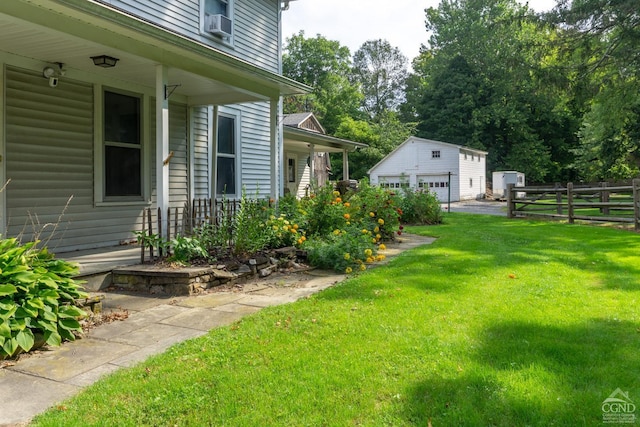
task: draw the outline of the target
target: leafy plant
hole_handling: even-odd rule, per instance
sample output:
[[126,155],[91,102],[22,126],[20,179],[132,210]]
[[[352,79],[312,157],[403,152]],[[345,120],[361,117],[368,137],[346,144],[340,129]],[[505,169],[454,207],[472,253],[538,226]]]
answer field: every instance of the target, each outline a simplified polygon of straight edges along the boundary
[[209,259],[209,253],[203,244],[199,239],[191,237],[178,236],[171,241],[171,245],[173,253],[170,258],[175,261],[184,263],[199,259]]
[[243,188],[242,197],[239,210],[236,214],[233,228],[234,232],[234,253],[237,255],[255,253],[267,247],[270,239],[270,233],[266,223],[268,217],[270,212],[266,202],[248,198]]
[[441,223],[443,218],[443,213],[435,193],[425,190],[416,190],[409,188],[403,188],[399,201],[399,205],[402,211],[402,221],[407,224],[426,225],[433,225]]
[[78,267],[63,260],[57,260],[45,248],[41,249],[36,248],[37,242],[32,242],[22,245],[15,239],[1,239],[0,244],[0,308],[0,360],[32,349],[38,340],[51,345],[60,345],[63,340],[73,341],[76,333],[82,330],[77,318],[87,316],[84,311],[73,305],[75,299],[86,298],[87,294],[81,290],[80,283],[72,278],[78,273]]

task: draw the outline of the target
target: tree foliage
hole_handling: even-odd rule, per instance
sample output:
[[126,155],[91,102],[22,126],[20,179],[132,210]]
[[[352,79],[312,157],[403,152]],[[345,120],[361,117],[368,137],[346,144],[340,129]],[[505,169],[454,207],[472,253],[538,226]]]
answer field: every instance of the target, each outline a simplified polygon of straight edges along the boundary
[[407,59],[398,48],[391,46],[389,41],[379,39],[365,42],[354,54],[352,74],[354,81],[358,83],[364,95],[363,108],[373,120],[388,111],[395,111],[404,98],[404,88],[407,75]]
[[363,97],[359,90],[348,79],[351,68],[351,57],[349,49],[338,42],[329,40],[319,34],[313,38],[306,38],[303,31],[289,38],[288,37],[283,56],[283,75],[313,87],[313,92],[307,96],[287,97],[284,101],[284,113],[314,112],[328,133],[332,134],[338,126],[343,117],[361,117],[360,105]]

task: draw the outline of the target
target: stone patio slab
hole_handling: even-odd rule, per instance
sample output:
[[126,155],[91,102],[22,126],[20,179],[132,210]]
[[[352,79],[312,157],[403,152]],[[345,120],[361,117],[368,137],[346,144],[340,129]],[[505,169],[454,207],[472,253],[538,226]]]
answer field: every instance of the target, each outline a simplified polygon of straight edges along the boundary
[[101,325],[89,332],[89,336],[92,338],[107,340],[113,340],[121,336],[129,334],[133,331],[140,329],[158,322],[162,320],[173,316],[181,312],[188,311],[190,308],[164,304],[146,310],[142,312],[133,313],[124,321],[119,321]]
[[119,357],[138,350],[138,347],[124,344],[86,338],[71,342],[32,357],[26,358],[14,366],[10,370],[58,381],[64,381],[94,369]]
[[242,318],[243,314],[232,312],[228,312],[204,308],[194,308],[188,312],[182,313],[168,319],[163,320],[161,323],[166,324],[191,328],[207,332],[214,328],[228,325]]
[[251,306],[235,303],[232,303],[214,308],[213,310],[226,312],[233,313],[237,313],[243,316],[254,313],[260,310],[262,307]]
[[0,413],[0,425],[14,425],[23,423],[27,420],[31,419],[34,415],[44,411],[51,406],[62,401],[78,392],[80,388],[76,386],[16,372],[9,369],[0,369]]
[[188,329],[181,327],[162,324],[153,324],[141,328],[130,331],[129,333],[120,335],[109,340],[111,342],[116,342],[137,347],[143,347],[152,346],[169,338],[175,336],[181,337],[190,332]]
[[123,356],[110,362],[112,364],[121,367],[130,367],[146,360],[151,356],[161,353],[165,351],[172,346],[178,343],[204,335],[206,332],[193,329],[188,329],[184,328],[184,333],[180,335],[174,335],[159,341],[152,345],[144,347],[136,351]]
[[207,308],[212,308],[234,302],[243,297],[243,295],[239,293],[221,292],[216,292],[200,296],[195,296],[185,299],[178,303],[179,306],[183,307],[198,308],[196,307]]
[[251,294],[238,300],[238,304],[253,306],[262,308],[294,302],[298,299],[289,295],[280,295],[270,296]]

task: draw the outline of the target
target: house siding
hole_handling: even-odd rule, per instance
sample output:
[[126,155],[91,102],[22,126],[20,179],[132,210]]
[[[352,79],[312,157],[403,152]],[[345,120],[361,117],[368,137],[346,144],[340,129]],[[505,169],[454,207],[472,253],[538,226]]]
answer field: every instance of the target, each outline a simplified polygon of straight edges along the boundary
[[[141,229],[141,214],[147,204],[115,205],[103,204],[97,205],[94,199],[94,84],[64,78],[56,88],[49,88],[47,80],[42,78],[41,73],[8,66],[6,70],[6,176],[11,180],[6,189],[7,235],[20,237],[24,241],[38,239],[46,242],[51,250],[60,252],[117,245],[134,240],[133,231]],[[188,110],[184,104],[170,103],[170,149],[174,154],[170,162],[170,206],[180,208],[189,200],[188,161]],[[149,103],[150,145],[142,150],[150,150],[151,172],[151,187],[155,188],[155,103],[151,98]],[[155,204],[155,189],[151,197]]]
[[209,170],[210,154],[210,132],[209,119],[210,107],[198,107],[192,109],[192,120],[193,156],[194,162],[193,166],[194,184],[194,198],[205,198],[210,197],[210,188],[212,180]]
[[241,173],[240,184],[246,191],[247,195],[252,197],[256,196],[261,198],[269,197],[271,189],[271,168],[270,123],[269,103],[252,103],[239,106],[241,114],[241,152],[240,167]]
[[200,31],[200,0],[176,0],[172,1],[148,0],[97,0],[101,3],[115,7],[130,15],[149,21],[166,29],[233,55],[242,59],[251,59],[252,64],[273,72],[278,72],[278,36],[279,2],[272,0],[235,0],[233,31],[233,40],[232,44],[223,43],[217,39],[203,35]]
[[87,83],[66,79],[60,82],[57,88],[50,88],[47,81],[38,73],[11,67],[6,67],[6,175],[11,181],[6,189],[7,219],[7,236],[19,236],[24,242],[37,238],[47,243],[50,250],[59,251],[116,245],[133,237],[131,232],[139,222],[141,208],[132,206],[94,207],[93,134],[93,86]]

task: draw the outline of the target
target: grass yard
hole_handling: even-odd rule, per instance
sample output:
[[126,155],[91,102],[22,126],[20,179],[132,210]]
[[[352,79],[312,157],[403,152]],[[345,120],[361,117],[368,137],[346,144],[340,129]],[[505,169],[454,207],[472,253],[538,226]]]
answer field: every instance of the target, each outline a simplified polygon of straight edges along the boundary
[[34,424],[45,426],[81,425],[156,426],[428,426],[493,426],[602,426],[602,401],[619,388],[640,408],[640,234],[606,228],[450,213],[442,226],[408,227],[405,231],[439,237],[434,244],[403,253],[388,265],[365,272],[305,301],[266,309],[227,328],[214,330],[204,337],[183,343],[135,368],[123,370],[91,386],[75,398],[37,418]]

